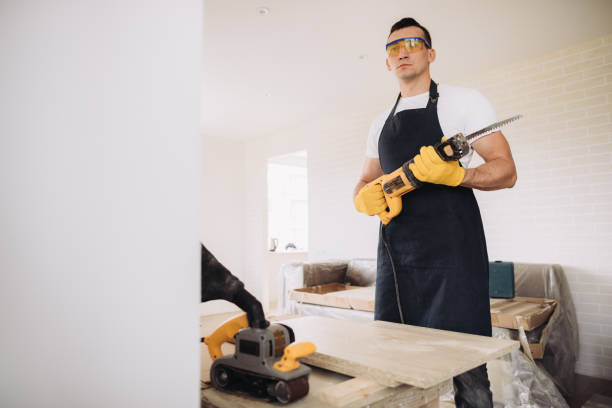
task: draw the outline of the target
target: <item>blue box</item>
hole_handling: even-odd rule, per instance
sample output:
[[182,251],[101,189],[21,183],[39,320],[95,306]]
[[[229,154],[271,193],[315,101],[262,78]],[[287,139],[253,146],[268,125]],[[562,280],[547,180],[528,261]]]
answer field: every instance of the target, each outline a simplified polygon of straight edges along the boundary
[[489,294],[490,298],[515,298],[514,272],[514,264],[511,262],[493,261],[495,262],[489,262]]

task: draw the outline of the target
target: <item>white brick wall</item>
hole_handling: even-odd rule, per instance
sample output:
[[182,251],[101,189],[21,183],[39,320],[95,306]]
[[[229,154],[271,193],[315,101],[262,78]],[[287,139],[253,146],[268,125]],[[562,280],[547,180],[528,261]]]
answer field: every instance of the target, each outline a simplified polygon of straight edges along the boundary
[[561,264],[567,274],[578,315],[581,347],[577,371],[583,374],[612,378],[612,231],[612,34],[537,58],[464,79],[460,84],[480,89],[493,103],[501,119],[521,112],[525,117],[504,130],[512,148],[518,171],[518,181],[513,190],[476,193],[482,211],[491,259]]
[[[476,192],[483,215],[491,259],[561,264],[567,273],[579,317],[581,350],[578,372],[612,379],[612,268],[609,253],[612,249],[612,43],[612,35],[537,58],[460,80],[436,78],[445,82],[477,88],[491,99],[501,119],[521,112],[525,117],[504,130],[511,144],[517,165],[519,178],[515,189],[492,192]],[[309,244],[309,259],[376,257],[378,218],[361,216],[353,210],[352,190],[360,173],[365,154],[365,144],[370,121],[392,102],[393,94],[388,100],[371,100],[372,109],[349,116],[318,118],[271,136],[246,143],[246,191],[245,269],[254,285],[260,280],[265,267],[266,229],[266,189],[265,166],[268,157],[303,149],[308,151],[310,231]],[[264,290],[261,282],[256,293],[263,296]]]

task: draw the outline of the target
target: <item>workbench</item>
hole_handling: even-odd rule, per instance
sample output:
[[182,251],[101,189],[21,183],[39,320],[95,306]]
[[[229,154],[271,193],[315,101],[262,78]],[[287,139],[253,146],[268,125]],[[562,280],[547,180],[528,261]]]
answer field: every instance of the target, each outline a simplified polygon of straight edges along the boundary
[[[291,326],[295,332],[296,341],[313,341],[318,351],[300,360],[313,368],[309,378],[310,391],[305,397],[286,405],[295,408],[336,407],[356,408],[365,407],[385,407],[428,408],[439,407],[439,397],[452,389],[452,377],[518,348],[518,342],[378,321],[366,323],[336,320],[320,317],[297,317],[280,321]],[[271,403],[243,394],[231,394],[216,390],[208,382],[211,362],[206,346],[202,345],[202,359],[201,370],[202,388],[201,395],[203,407],[227,408],[268,407]],[[203,316],[201,331],[202,336],[209,334],[229,316]],[[233,354],[233,344],[225,343],[222,348],[224,354]]]

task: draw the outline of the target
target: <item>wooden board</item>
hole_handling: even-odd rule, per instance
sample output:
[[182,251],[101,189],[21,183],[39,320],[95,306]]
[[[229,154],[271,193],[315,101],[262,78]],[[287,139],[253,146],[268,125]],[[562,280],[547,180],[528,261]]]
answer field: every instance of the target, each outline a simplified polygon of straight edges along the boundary
[[[335,407],[346,407],[350,405],[375,406],[383,406],[387,408],[392,406],[396,406],[404,408],[409,407],[436,407],[441,395],[448,394],[453,388],[451,379],[429,389],[423,389],[406,385],[402,385],[392,389],[384,386],[372,380],[361,378],[353,378],[349,380],[329,387],[324,389],[320,392],[319,397],[323,402]],[[393,396],[389,398],[385,397],[390,390],[394,390]],[[384,399],[380,398],[385,395]],[[378,400],[378,403],[373,403]]]
[[333,294],[331,295],[339,298],[343,298],[351,309],[374,312],[375,286],[370,286],[366,287],[363,287],[340,293]]
[[[396,388],[383,387],[370,394],[364,395],[360,398],[344,401],[340,398],[335,406],[324,400],[322,393],[332,387],[340,386],[351,378],[327,371],[314,368],[309,378],[309,392],[306,396],[291,403],[287,406],[294,408],[330,408],[334,407],[353,408],[373,407],[388,408],[392,407],[411,408],[418,408],[439,401],[439,397],[452,388],[451,380],[426,390],[406,385],[402,385]],[[227,408],[264,408],[281,405],[277,403],[271,404],[264,399],[256,398],[244,393],[228,393],[217,390],[206,384],[201,391],[202,407]]]
[[373,312],[374,308],[375,286],[362,287],[347,285],[336,283],[321,285],[293,290],[290,295],[290,299],[300,302],[305,303],[329,306],[341,308],[369,311]]
[[514,329],[518,329],[517,316],[521,316],[522,325],[524,330],[533,330],[546,322],[555,308],[557,301],[553,299],[534,298],[524,297],[518,297],[511,299],[490,299],[491,314],[492,326]]
[[[334,282],[325,284],[306,287],[305,288],[293,289],[297,296],[301,294],[309,295],[307,294],[323,295],[335,292],[348,290],[353,289],[357,289],[361,287],[357,286],[353,286],[349,284]],[[317,297],[312,297],[315,299]]]
[[387,387],[372,380],[363,378],[353,378],[346,381],[329,387],[323,390],[320,395],[321,400],[335,407],[340,407],[366,397],[386,388]]
[[303,358],[305,363],[355,377],[362,377],[373,379],[382,384],[392,387],[402,383],[422,388],[429,388],[518,348],[520,342],[392,323],[379,321],[365,323],[339,320],[315,316],[309,316],[284,321],[295,331],[296,341],[311,341],[317,346],[317,352]]

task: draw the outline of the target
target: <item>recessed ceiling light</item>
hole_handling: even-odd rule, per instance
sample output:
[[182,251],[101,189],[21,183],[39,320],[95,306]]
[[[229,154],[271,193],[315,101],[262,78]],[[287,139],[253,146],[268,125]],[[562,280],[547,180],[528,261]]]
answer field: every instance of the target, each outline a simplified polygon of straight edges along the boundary
[[269,14],[270,11],[269,8],[265,7],[259,7],[256,9],[256,13],[261,16],[265,16]]

